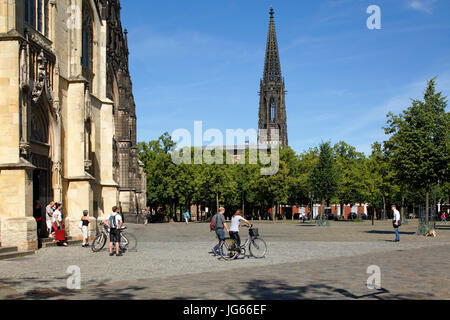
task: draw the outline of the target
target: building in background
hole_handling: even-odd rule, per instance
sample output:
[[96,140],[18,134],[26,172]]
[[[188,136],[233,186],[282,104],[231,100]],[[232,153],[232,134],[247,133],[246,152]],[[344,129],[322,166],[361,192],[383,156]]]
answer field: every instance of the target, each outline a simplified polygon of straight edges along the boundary
[[36,249],[37,245],[36,224],[33,218],[33,203],[39,200],[43,208],[52,200],[63,203],[63,213],[68,235],[77,237],[81,235],[78,223],[83,211],[87,209],[95,217],[105,216],[111,211],[111,207],[120,203],[124,211],[136,211],[138,203],[145,203],[145,190],[143,173],[136,156],[136,115],[128,64],[128,49],[126,35],[122,30],[120,19],[120,3],[116,0],[74,0],[68,1],[26,0],[22,1],[0,1],[0,125],[1,131],[0,160],[0,242],[2,246],[18,246],[20,250]]

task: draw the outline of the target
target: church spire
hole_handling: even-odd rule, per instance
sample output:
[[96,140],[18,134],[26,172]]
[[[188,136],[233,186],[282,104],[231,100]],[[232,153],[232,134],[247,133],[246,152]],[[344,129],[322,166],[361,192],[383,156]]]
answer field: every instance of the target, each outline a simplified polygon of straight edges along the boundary
[[266,53],[264,71],[263,80],[267,82],[282,82],[280,62],[278,48],[275,26],[274,17],[274,11],[272,7],[270,9],[270,19],[268,36],[267,41]]
[[281,73],[279,54],[274,19],[274,11],[272,7],[270,10],[270,18],[269,31],[268,35],[263,78],[260,83],[260,99],[258,129],[258,142],[265,144],[279,143],[282,147],[288,145],[287,128],[287,121],[285,99],[285,85]]

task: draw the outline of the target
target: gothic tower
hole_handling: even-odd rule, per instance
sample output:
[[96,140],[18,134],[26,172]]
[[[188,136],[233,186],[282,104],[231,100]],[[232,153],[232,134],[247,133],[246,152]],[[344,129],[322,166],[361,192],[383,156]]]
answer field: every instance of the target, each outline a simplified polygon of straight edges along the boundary
[[[287,124],[285,100],[285,84],[282,76],[276,34],[274,19],[274,11],[271,7],[270,12],[269,34],[268,35],[263,77],[260,82],[260,103],[259,110],[258,139],[259,143],[266,143],[271,144],[279,142],[281,146],[288,146],[287,129]],[[276,135],[278,129],[278,137]]]

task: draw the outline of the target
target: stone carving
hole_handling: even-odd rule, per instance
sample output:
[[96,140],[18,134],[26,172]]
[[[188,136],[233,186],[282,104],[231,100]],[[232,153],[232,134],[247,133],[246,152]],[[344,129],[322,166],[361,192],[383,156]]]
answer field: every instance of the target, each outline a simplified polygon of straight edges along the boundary
[[37,103],[44,89],[47,76],[46,73],[46,67],[47,61],[45,57],[44,52],[42,49],[37,59],[38,69],[37,73],[37,77],[32,93],[32,102]]
[[92,116],[91,101],[89,86],[87,85],[86,84],[85,93],[85,121],[90,120]]
[[28,47],[26,43],[22,42],[20,46],[20,85],[21,89],[29,89],[29,72],[28,67],[29,69],[28,56]]

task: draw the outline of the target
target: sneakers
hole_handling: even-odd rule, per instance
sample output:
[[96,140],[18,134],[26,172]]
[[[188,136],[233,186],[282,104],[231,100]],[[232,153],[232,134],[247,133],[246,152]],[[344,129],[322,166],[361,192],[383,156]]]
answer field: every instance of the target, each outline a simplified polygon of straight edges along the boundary
[[124,255],[120,252],[117,254],[115,255],[119,257],[123,256]]
[[115,255],[115,253],[110,253],[109,255],[110,257]]

